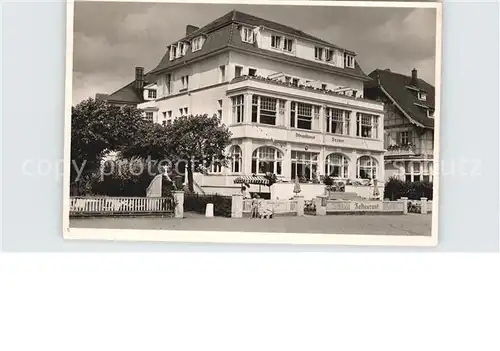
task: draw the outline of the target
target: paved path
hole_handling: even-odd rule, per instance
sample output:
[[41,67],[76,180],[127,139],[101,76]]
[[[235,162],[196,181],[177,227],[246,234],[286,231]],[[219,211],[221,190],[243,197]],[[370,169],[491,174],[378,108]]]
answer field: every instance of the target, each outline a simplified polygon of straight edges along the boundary
[[312,233],[361,234],[404,235],[431,235],[431,215],[412,214],[404,215],[345,215],[290,217],[281,217],[265,220],[244,218],[246,219],[216,218],[207,219],[200,215],[185,212],[185,219],[164,218],[125,217],[119,218],[86,218],[70,220],[70,227],[91,228],[136,229],[189,230],[220,231],[268,232],[289,233]]

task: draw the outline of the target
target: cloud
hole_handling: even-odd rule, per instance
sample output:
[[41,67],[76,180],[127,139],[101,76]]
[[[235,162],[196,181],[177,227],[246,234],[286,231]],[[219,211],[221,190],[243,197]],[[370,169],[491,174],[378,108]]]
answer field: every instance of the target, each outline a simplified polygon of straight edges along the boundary
[[94,96],[97,92],[111,93],[134,79],[134,66],[144,66],[147,71],[155,67],[165,53],[167,45],[183,37],[186,24],[202,26],[234,9],[291,26],[356,52],[358,61],[365,72],[369,73],[376,68],[389,68],[394,71],[409,74],[412,68],[417,68],[420,77],[433,84],[434,80],[435,13],[433,9],[334,7],[296,7],[292,6],[201,4],[116,3],[76,2],[75,7],[74,46],[74,71],[73,102],[78,102],[81,97]]

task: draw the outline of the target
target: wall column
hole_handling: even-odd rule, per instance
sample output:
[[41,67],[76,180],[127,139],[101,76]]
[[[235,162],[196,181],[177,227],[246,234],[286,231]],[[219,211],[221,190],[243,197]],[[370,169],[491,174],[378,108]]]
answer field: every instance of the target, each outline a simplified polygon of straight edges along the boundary
[[251,173],[252,156],[253,148],[252,140],[247,138],[248,139],[244,139],[242,145],[241,143],[242,153],[242,170],[244,175],[250,175]]
[[279,147],[283,152],[282,172],[282,176],[286,179],[290,179],[291,175],[291,144],[289,143],[285,143],[287,144],[283,147]]
[[244,94],[244,124],[248,124],[251,123],[252,102],[252,94],[247,92],[247,93]]
[[348,178],[351,179],[356,179],[357,177],[357,163],[358,155],[356,150],[354,150],[348,155],[350,158],[350,160],[348,172]]

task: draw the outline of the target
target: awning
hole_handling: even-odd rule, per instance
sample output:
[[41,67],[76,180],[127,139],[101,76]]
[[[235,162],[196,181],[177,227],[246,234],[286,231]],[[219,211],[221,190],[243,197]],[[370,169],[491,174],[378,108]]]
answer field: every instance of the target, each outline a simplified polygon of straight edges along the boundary
[[267,185],[269,184],[269,180],[264,177],[260,176],[243,176],[236,178],[234,181],[235,184],[250,184]]

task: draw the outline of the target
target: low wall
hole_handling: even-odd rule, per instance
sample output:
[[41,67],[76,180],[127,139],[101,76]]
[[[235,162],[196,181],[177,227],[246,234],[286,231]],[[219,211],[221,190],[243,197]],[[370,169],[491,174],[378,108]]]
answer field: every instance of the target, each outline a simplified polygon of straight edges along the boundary
[[[297,200],[289,200],[285,199],[281,200],[268,200],[260,199],[258,202],[258,210],[268,210],[272,212],[276,216],[280,216],[287,215],[296,216],[298,211],[297,210]],[[243,206],[242,211],[244,217],[250,216],[251,212],[252,204],[252,199],[243,199]]]
[[[322,203],[324,208],[322,212],[325,214],[388,214],[406,214],[405,206],[407,206],[405,201],[350,201],[327,200]],[[320,208],[317,212],[321,212]]]

